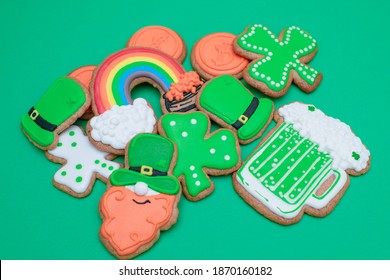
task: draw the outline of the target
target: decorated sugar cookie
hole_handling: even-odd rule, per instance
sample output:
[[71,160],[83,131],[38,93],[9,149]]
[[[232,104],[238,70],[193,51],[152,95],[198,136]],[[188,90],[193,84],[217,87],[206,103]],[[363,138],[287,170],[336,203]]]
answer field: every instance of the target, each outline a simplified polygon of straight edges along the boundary
[[295,26],[290,27],[282,31],[278,38],[268,28],[259,24],[255,24],[248,27],[234,42],[234,48],[237,53],[249,59],[253,60],[246,69],[243,76],[246,82],[268,95],[274,97],[280,97],[286,93],[293,82],[301,89],[307,93],[313,91],[319,84],[323,75],[306,64],[314,57],[318,49],[316,40],[306,32]]
[[229,74],[239,79],[242,78],[242,73],[248,63],[247,59],[236,54],[233,50],[233,42],[236,36],[232,34],[224,32],[210,34],[200,39],[193,48],[191,54],[191,62],[193,67],[205,81],[224,74]]
[[[89,89],[91,80],[92,80],[93,73],[97,66],[93,65],[86,65],[88,66],[83,66],[76,69],[69,73],[68,76],[74,78],[80,82],[87,90],[87,93],[90,94]],[[93,112],[91,107],[89,107],[86,111],[81,117],[83,119],[89,119],[93,117]]]
[[199,109],[207,114],[213,120],[222,126],[230,129],[236,133],[241,144],[246,144],[251,142],[258,138],[268,126],[272,119],[273,113],[273,103],[270,99],[264,98],[258,99],[241,83],[237,79],[230,75],[222,75],[209,81],[203,86],[198,95],[196,103]]
[[227,129],[220,129],[210,134],[210,119],[202,112],[193,112],[184,114],[174,113],[165,115],[159,120],[158,129],[159,133],[169,138],[176,144],[178,151],[178,158],[173,173],[181,181],[183,188],[183,192],[189,200],[196,201],[201,199],[212,193],[214,186],[208,175],[216,176],[229,174],[238,169],[241,163],[241,157],[239,144],[233,132]]
[[91,99],[85,87],[73,78],[67,77],[63,77],[56,80],[46,92],[28,112],[29,113],[22,116],[21,125],[22,130],[28,138],[34,145],[43,150],[48,150],[57,146],[58,140],[58,134],[74,123],[87,109],[91,103]]
[[156,116],[150,106],[144,98],[136,98],[132,105],[123,105],[121,106],[115,105],[110,109],[98,116],[93,117],[88,123],[87,128],[89,140],[100,150],[114,154],[123,155],[125,152],[125,148],[129,141],[136,135],[140,133],[157,133]]
[[171,173],[172,168],[175,164],[176,156],[174,145],[170,140],[161,136],[152,134],[139,134],[133,138],[128,146],[126,156],[126,169],[119,169],[113,172],[110,178],[110,187],[100,200],[99,209],[103,222],[100,231],[100,237],[103,243],[110,252],[119,259],[130,259],[149,249],[158,240],[161,230],[167,230],[176,222],[178,215],[177,205],[180,198],[180,183]]
[[186,46],[181,36],[171,29],[163,26],[147,26],[134,33],[127,43],[127,47],[146,47],[156,49],[165,53],[171,56],[181,63],[184,61],[186,54]]
[[136,85],[140,83],[147,82],[158,88],[161,94],[160,103],[163,113],[174,112],[186,112],[196,109],[195,102],[195,96],[203,83],[195,72],[186,72],[180,63],[168,55],[158,50],[142,47],[131,47],[117,52],[105,59],[95,72],[92,89],[93,103],[93,110],[96,115],[99,115],[110,109],[115,105],[119,106],[124,105],[132,104],[131,93],[131,89]]
[[88,137],[84,134],[82,129],[79,126],[73,125],[59,135],[59,141],[56,148],[45,153],[48,159],[54,162],[64,164],[55,174],[53,178],[53,184],[61,190],[73,196],[81,198],[87,196],[91,191],[96,179],[97,178],[106,183],[112,172],[120,167],[119,163],[109,160],[112,156],[107,153],[98,150],[88,141]]
[[295,102],[280,108],[275,114],[276,128],[270,132],[237,172],[233,176],[234,188],[243,199],[266,217],[280,224],[292,224],[298,222],[305,212],[313,216],[323,217],[331,212],[343,195],[349,184],[349,175],[358,176],[368,171],[370,164],[370,153],[358,137],[354,135],[349,126],[339,120],[327,116],[314,106]]

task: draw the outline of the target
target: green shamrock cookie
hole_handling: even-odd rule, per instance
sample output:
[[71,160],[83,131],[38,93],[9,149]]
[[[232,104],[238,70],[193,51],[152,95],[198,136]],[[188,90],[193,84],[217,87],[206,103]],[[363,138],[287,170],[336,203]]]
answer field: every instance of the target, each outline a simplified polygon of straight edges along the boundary
[[184,188],[183,191],[185,195],[189,200],[196,201],[201,199],[210,194],[214,188],[214,184],[207,175],[225,175],[233,172],[241,165],[240,150],[237,139],[233,132],[227,129],[219,129],[210,135],[210,120],[203,112],[194,112],[183,114],[174,113],[165,115],[159,120],[159,132],[170,139],[176,144],[178,157],[173,173],[176,177],[180,179]]
[[322,78],[322,74],[305,64],[311,60],[315,55],[318,49],[316,40],[306,32],[297,27],[293,26],[286,29],[277,37],[266,27],[258,24],[249,26],[235,41],[234,44],[235,51],[245,57],[253,60],[244,72],[244,79],[251,85],[268,95],[274,97],[279,97],[285,94],[293,81],[300,89],[306,92],[311,92],[317,87]]

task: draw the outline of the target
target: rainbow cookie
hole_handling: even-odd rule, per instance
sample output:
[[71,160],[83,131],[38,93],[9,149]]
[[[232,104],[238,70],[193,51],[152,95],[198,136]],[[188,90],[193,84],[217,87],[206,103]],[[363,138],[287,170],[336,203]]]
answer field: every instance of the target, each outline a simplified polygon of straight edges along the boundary
[[117,52],[105,59],[95,72],[91,90],[93,99],[93,110],[96,115],[101,114],[115,105],[123,105],[132,104],[131,93],[131,89],[136,85],[143,82],[147,82],[158,88],[161,93],[161,98],[160,102],[163,113],[174,112],[184,112],[196,109],[195,103],[195,97],[197,92],[203,83],[195,72],[186,72],[180,63],[168,55],[158,50],[142,47],[131,47]]
[[308,93],[311,92],[318,86],[322,79],[322,74],[305,64],[313,59],[318,50],[318,46],[316,40],[311,35],[297,27],[293,26],[283,30],[278,37],[271,32],[268,28],[259,24],[254,24],[245,29],[245,31],[237,37],[233,43],[233,47],[236,53],[253,61],[244,70],[243,78],[246,82],[264,93],[272,97],[279,97],[285,94],[293,81],[299,88]]
[[242,166],[233,176],[233,183],[236,190],[245,201],[266,217],[278,223],[286,225],[298,222],[305,212],[313,216],[322,217],[327,215],[334,209],[349,185],[349,175],[357,176],[367,172],[370,166],[370,153],[358,137],[354,134],[349,126],[337,119],[331,118],[312,105],[295,102],[280,108],[274,115],[277,125],[263,140]]

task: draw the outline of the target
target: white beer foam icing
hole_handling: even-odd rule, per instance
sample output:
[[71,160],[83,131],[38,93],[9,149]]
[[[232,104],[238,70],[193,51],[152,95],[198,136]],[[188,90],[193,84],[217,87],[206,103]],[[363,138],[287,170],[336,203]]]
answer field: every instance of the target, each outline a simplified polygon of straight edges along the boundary
[[319,145],[319,151],[327,152],[333,160],[332,168],[337,169],[352,169],[358,172],[364,169],[368,163],[370,153],[363,144],[359,137],[354,134],[349,126],[337,119],[327,116],[320,110],[311,105],[296,102],[283,106],[278,110],[279,115],[283,117],[285,122],[293,124],[294,129],[298,130],[302,137],[307,137],[313,142]]
[[91,137],[95,140],[111,146],[116,149],[124,149],[127,143],[136,135],[140,133],[150,133],[153,131],[156,121],[153,110],[148,106],[146,100],[142,98],[136,98],[132,105],[126,105],[122,106],[114,105],[111,109],[106,111],[102,114],[91,119],[90,124],[92,128]]

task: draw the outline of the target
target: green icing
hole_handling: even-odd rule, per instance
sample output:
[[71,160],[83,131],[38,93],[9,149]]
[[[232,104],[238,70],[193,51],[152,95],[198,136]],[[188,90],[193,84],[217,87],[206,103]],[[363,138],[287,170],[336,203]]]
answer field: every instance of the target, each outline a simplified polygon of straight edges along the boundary
[[100,163],[100,160],[94,160],[96,161],[93,163],[98,164]]
[[77,142],[72,142],[71,146],[74,147],[78,146],[77,145]]
[[61,147],[63,144],[60,142],[58,142],[57,147]]
[[74,131],[70,131],[69,134],[70,136],[74,136],[75,134],[75,132]]
[[148,137],[144,136],[140,137],[134,137],[130,143],[130,147],[128,150],[128,157],[132,166],[136,167],[147,166],[151,167],[162,172],[168,172],[174,152],[174,147],[171,141],[165,138],[158,135],[151,134],[147,134]]
[[[77,112],[86,102],[86,95],[82,88],[77,82],[70,78],[63,77],[56,80],[34,106],[36,110],[42,118],[51,123],[59,126]],[[22,128],[34,142],[41,146],[45,147],[51,145],[54,140],[54,133],[43,129],[36,124],[26,113],[22,118]]]
[[316,111],[315,110],[315,107],[311,105],[309,107],[308,105],[308,110],[312,112]]
[[82,182],[82,179],[84,179],[80,176],[79,175],[76,179],[77,184],[78,183]]
[[[168,139],[159,135],[146,133],[142,133],[135,136],[131,141],[129,145],[127,158],[129,162],[130,169],[118,169],[113,172],[110,177],[110,181],[112,185],[117,186],[134,185],[138,182],[143,182],[147,184],[149,188],[159,192],[172,195],[178,193],[180,189],[180,184],[176,177],[168,175],[157,175],[153,176],[153,171],[165,172],[168,173],[174,155],[175,149],[173,143]],[[140,171],[131,170],[131,168],[138,168]]]
[[290,76],[290,71],[295,70],[301,79],[312,86],[319,74],[319,72],[300,62],[299,59],[315,52],[317,45],[316,40],[311,37],[308,33],[295,26],[288,28],[284,33],[281,41],[269,30],[261,25],[256,24],[249,27],[245,33],[239,37],[237,41],[239,46],[245,50],[263,56],[263,58],[256,61],[248,70],[249,76],[258,81],[265,83],[271,90],[278,91],[285,89]]
[[352,157],[356,160],[359,160],[360,159],[360,155],[357,153],[353,151],[352,153]]
[[318,145],[303,137],[295,130],[291,124],[282,124],[266,142],[259,147],[261,154],[255,152],[251,159],[251,164],[246,164],[242,166],[238,172],[239,178],[245,168],[266,188],[276,196],[288,204],[302,204],[301,198],[308,198],[308,193],[314,191],[316,187],[314,183],[319,183],[318,178],[324,178],[332,172],[331,166],[332,160],[328,153],[318,151]]
[[[200,106],[230,125],[234,124],[246,110],[252,101],[253,97],[252,93],[241,83],[237,79],[230,75],[222,75],[206,83],[202,89],[199,100]],[[273,104],[271,100],[266,98],[260,98],[257,109],[244,125],[237,130],[238,137],[243,140],[247,140],[253,137],[264,128],[272,113],[273,108]]]
[[67,172],[66,171],[62,171],[61,174],[62,176],[66,176]]
[[105,163],[104,163],[100,166],[103,168],[104,168],[108,165]]
[[225,129],[221,129],[217,131],[208,138],[205,139],[205,135],[209,132],[209,120],[205,114],[201,112],[195,112],[186,114],[179,114],[175,113],[164,115],[161,120],[162,126],[167,136],[177,145],[178,153],[178,158],[174,170],[174,174],[177,178],[184,176],[185,182],[188,192],[192,196],[196,196],[211,186],[211,182],[207,175],[203,169],[205,168],[222,170],[233,168],[239,160],[239,156],[237,150],[235,136],[230,130]]
[[76,169],[80,170],[81,168],[82,170],[82,164],[77,164],[76,167]]

